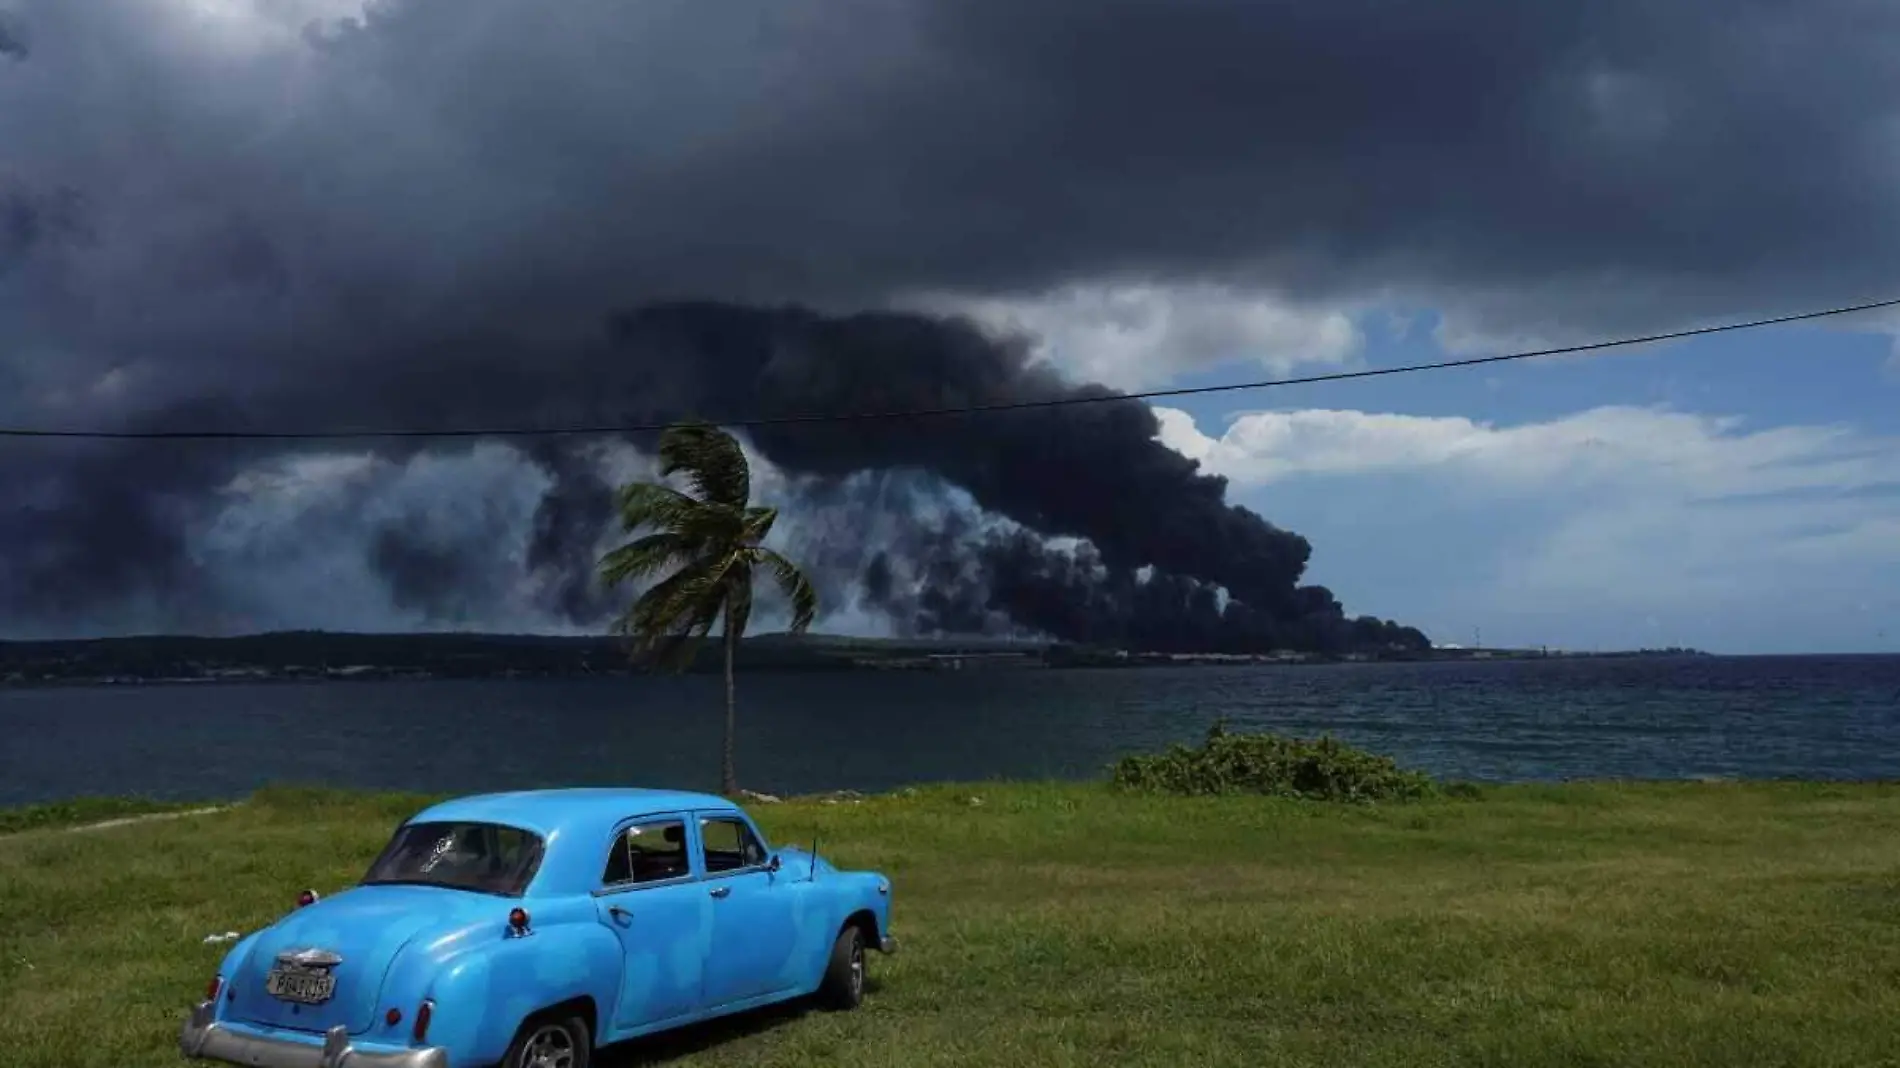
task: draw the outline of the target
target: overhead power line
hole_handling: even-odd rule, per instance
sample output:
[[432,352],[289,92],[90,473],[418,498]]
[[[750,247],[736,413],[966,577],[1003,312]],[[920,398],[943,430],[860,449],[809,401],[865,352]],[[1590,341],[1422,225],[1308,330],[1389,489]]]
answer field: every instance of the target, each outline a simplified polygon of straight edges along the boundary
[[[1486,356],[1294,377],[1153,390],[1097,396],[1067,396],[1043,399],[914,409],[806,413],[710,419],[705,421],[729,428],[751,428],[806,424],[929,418],[1226,393],[1461,368],[1634,346],[1900,307],[1898,298],[1797,314],[1595,342]],[[674,420],[659,422],[533,427],[512,426],[289,431],[223,430],[100,430],[0,427],[0,438],[124,440],[298,440],[428,438],[438,439],[623,435],[661,431]]]

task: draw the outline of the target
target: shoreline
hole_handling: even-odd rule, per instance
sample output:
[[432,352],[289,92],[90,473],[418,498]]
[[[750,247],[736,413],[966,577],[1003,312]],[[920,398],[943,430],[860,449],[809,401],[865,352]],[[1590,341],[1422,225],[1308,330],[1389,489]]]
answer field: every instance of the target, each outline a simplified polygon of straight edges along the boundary
[[[480,791],[408,791],[316,784],[270,784],[240,795],[165,798],[130,795],[88,795],[40,801],[0,803],[0,840],[35,831],[101,828],[225,812],[260,804],[279,807],[296,798],[318,806],[420,802],[466,795]],[[1878,793],[1900,790],[1900,778],[1834,779],[1792,777],[1758,778],[1698,776],[1677,778],[1604,778],[1508,781],[1439,780],[1440,787],[1458,787],[1457,795],[1405,802],[1383,802],[1365,807],[1386,809],[1425,805],[1560,799],[1598,794],[1674,796],[1710,792],[1735,792],[1749,794]],[[1099,792],[1104,798],[1123,793],[1098,778],[1065,780],[991,780],[928,782],[873,792],[847,788],[779,795],[769,790],[742,789],[740,803],[748,808],[902,802],[924,795],[980,795],[986,791]],[[1298,801],[1241,792],[1201,797],[1172,797],[1189,804],[1244,802],[1308,804],[1350,810],[1358,806],[1334,802]],[[574,786],[602,786],[588,781]]]
[[[649,669],[630,660],[624,641],[608,636],[558,636],[454,633],[357,634],[332,632],[282,632],[228,637],[161,635],[0,642],[0,687],[59,685],[200,684],[294,680],[590,678],[634,676]],[[1537,647],[1415,647],[1407,645],[1353,645],[1321,650],[1284,647],[1239,651],[1118,649],[1026,640],[983,638],[858,638],[834,635],[760,634],[739,644],[735,667],[746,675],[776,672],[996,671],[1234,666],[1280,667],[1346,663],[1451,662],[1539,659],[1603,659],[1706,656],[1702,651],[1681,648],[1569,651]],[[725,668],[719,649],[703,646],[687,673],[719,674]]]
[[[1591,652],[1549,652],[1514,650],[1378,656],[1278,656],[1263,654],[1142,654],[1054,660],[1045,658],[997,663],[982,662],[995,654],[974,654],[966,658],[941,653],[935,660],[887,658],[836,662],[810,662],[740,665],[740,672],[749,677],[789,674],[872,674],[956,671],[1006,672],[1025,671],[1143,671],[1218,668],[1308,669],[1327,667],[1438,664],[1479,664],[1536,662],[1655,661],[1693,659],[1730,659],[1728,655],[1692,650],[1642,650]],[[213,669],[201,674],[144,675],[128,673],[26,676],[22,671],[0,676],[0,690],[166,686],[195,686],[315,683],[522,681],[560,681],[639,678],[652,674],[644,669],[538,670],[502,667],[484,671],[448,672],[402,666],[356,664],[321,668],[250,666]],[[1782,654],[1788,656],[1881,656],[1893,654]],[[692,669],[686,675],[714,675],[710,669]]]

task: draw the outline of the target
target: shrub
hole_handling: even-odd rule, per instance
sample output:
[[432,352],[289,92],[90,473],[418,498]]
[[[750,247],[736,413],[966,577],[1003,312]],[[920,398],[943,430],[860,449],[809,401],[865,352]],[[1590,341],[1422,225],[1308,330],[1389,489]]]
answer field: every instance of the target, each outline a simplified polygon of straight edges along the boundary
[[1117,787],[1147,792],[1189,795],[1251,794],[1361,803],[1416,799],[1438,795],[1440,789],[1428,775],[1399,768],[1394,761],[1325,736],[1313,741],[1270,734],[1231,734],[1217,721],[1199,749],[1176,744],[1160,754],[1125,757],[1110,768],[1110,782]]

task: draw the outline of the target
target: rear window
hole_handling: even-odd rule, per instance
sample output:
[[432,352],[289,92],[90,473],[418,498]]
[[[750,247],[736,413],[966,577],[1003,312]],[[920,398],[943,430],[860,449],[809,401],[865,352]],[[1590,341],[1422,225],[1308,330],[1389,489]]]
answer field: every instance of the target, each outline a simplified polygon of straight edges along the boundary
[[509,896],[520,896],[532,879],[542,859],[544,843],[539,836],[517,828],[491,823],[459,822],[409,823],[400,828],[362,881],[366,885],[391,884],[439,886]]

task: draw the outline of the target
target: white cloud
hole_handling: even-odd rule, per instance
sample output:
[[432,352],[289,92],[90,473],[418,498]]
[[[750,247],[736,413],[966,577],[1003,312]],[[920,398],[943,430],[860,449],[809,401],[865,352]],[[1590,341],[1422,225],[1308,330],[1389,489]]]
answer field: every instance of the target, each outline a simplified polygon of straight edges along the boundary
[[1252,364],[1278,377],[1304,367],[1337,367],[1350,361],[1362,347],[1363,335],[1348,312],[1336,306],[1301,305],[1271,294],[1215,285],[1118,284],[1074,286],[1033,297],[972,299],[937,297],[913,302],[931,310],[963,313],[994,329],[1035,338],[1038,355],[1056,363],[1076,377],[1125,389],[1138,389],[1164,383],[1182,374],[1233,364]]
[[1413,470],[1442,472],[1477,478],[1492,487],[1545,490],[1553,485],[1612,484],[1692,497],[1814,489],[1850,490],[1900,479],[1900,439],[1872,438],[1844,426],[1793,426],[1748,430],[1738,417],[1700,415],[1661,408],[1606,406],[1547,422],[1502,426],[1464,418],[1318,409],[1255,412],[1238,415],[1218,439],[1204,434],[1186,411],[1157,407],[1163,442],[1240,484],[1262,484],[1300,475],[1346,475]]
[[[215,590],[216,616],[193,621],[193,627],[235,632],[310,626],[338,630],[464,629],[598,634],[601,627],[574,622],[553,609],[548,597],[560,575],[531,567],[529,550],[551,476],[511,444],[487,443],[392,460],[349,451],[277,457],[245,469],[220,488],[217,501],[189,530],[189,550],[205,584]],[[860,577],[877,554],[898,544],[920,524],[934,529],[954,513],[971,539],[1011,524],[981,510],[968,493],[916,472],[862,471],[836,484],[784,471],[739,437],[751,467],[753,500],[783,509],[768,542],[805,566],[825,591],[816,625],[823,632],[878,636],[893,634],[894,621],[867,596]],[[604,442],[583,453],[611,484],[658,478],[656,458],[622,442]],[[752,622],[754,633],[782,629],[789,621],[788,605],[763,581]],[[122,609],[127,618],[153,621],[147,629],[177,627],[177,615],[158,604],[131,604]],[[921,590],[926,577],[906,567],[901,553],[891,562],[893,588]],[[435,591],[425,600],[403,596],[398,572],[414,574]],[[628,537],[609,522],[589,550],[595,558]],[[401,544],[418,551],[386,559],[383,532],[401,530]],[[638,580],[617,595],[628,600],[645,588]],[[1052,543],[1073,548],[1074,539],[1051,539]]]
[[[225,53],[252,56],[268,54],[279,56],[299,44],[305,28],[314,23],[325,26],[341,19],[360,18],[365,14],[365,0],[156,0],[156,6],[173,9],[177,16],[165,25],[179,36],[179,45]],[[370,0],[369,8],[377,6],[377,0]]]
[[[217,588],[230,609],[220,629],[250,631],[294,625],[343,630],[407,629],[450,623],[469,628],[504,630],[531,619],[539,630],[562,629],[535,604],[535,579],[523,568],[523,555],[548,478],[507,445],[485,443],[463,451],[418,455],[402,463],[360,453],[313,454],[276,459],[243,472],[224,487],[219,508],[191,533],[191,551],[207,584]],[[390,526],[404,529],[406,541],[469,558],[465,590],[448,598],[459,603],[455,619],[434,618],[394,595],[375,562],[375,533]]]
[[1259,500],[1271,516],[1314,538],[1318,578],[1346,588],[1349,602],[1426,624],[1456,619],[1458,635],[1475,620],[1517,621],[1539,633],[1608,633],[1610,642],[1639,642],[1625,629],[1633,618],[1665,617],[1675,639],[1730,647],[1772,647],[1759,628],[1807,612],[1804,634],[1820,644],[1863,641],[1852,634],[1819,636],[1820,625],[1843,627],[1856,602],[1900,579],[1900,441],[1839,425],[1752,427],[1740,419],[1657,408],[1601,407],[1543,422],[1503,425],[1463,418],[1342,410],[1287,410],[1244,413],[1210,436],[1183,410],[1160,408],[1161,440],[1231,480],[1242,500]]

